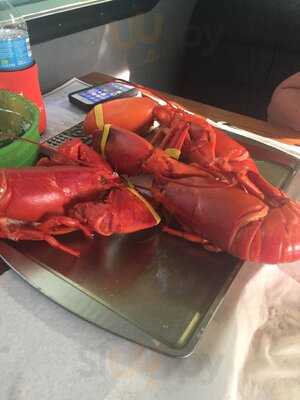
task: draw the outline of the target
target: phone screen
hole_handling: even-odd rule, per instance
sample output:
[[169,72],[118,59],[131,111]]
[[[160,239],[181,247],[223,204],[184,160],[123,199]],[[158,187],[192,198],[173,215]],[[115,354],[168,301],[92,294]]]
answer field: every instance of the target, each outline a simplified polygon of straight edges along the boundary
[[134,87],[120,83],[111,82],[101,86],[88,89],[77,93],[76,97],[79,98],[85,99],[86,102],[92,104],[101,102],[123,94],[129,91]]

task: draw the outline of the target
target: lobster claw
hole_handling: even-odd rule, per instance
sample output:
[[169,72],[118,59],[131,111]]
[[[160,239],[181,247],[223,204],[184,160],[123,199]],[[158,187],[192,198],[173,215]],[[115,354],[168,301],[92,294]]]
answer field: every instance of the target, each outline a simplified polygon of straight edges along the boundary
[[84,131],[88,134],[93,134],[95,130],[102,130],[105,124],[112,124],[131,131],[142,133],[149,129],[153,122],[153,110],[156,105],[154,101],[147,97],[130,97],[132,98],[117,99],[95,106],[87,115],[84,122]]
[[137,192],[133,188],[122,187],[113,189],[110,192],[107,199],[103,202],[95,202],[80,203],[74,206],[70,214],[72,217],[90,227],[91,230],[105,236],[109,236],[115,233],[120,234],[130,233],[154,227],[160,223],[160,217],[148,202]]

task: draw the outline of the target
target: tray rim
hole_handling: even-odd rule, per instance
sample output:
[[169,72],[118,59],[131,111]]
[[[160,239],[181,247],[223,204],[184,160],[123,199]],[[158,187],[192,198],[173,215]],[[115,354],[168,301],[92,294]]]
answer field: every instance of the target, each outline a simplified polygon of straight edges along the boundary
[[[180,358],[185,358],[189,356],[194,352],[199,341],[202,335],[223,301],[228,290],[244,263],[241,260],[236,266],[227,279],[226,285],[224,285],[210,306],[202,321],[193,332],[189,341],[181,347],[173,347],[153,337],[136,325],[132,323],[126,318],[111,309],[85,292],[75,287],[72,283],[65,279],[62,279],[51,271],[13,247],[8,244],[3,240],[0,240],[0,259],[4,261],[11,269],[29,285],[44,295],[50,300],[62,307],[76,316],[124,339],[171,357]],[[70,299],[73,295],[78,297],[78,293],[89,307],[90,311],[94,310],[101,311],[103,319],[109,318],[109,324],[99,323],[97,319],[88,314],[96,315],[93,312],[81,314],[75,311]],[[39,277],[41,274],[48,277],[47,283],[47,287],[41,285]],[[55,298],[52,291],[57,291],[57,284],[61,291],[59,299]],[[35,275],[35,278],[29,277],[27,273],[28,267],[31,271],[30,275]],[[67,296],[64,295],[67,293],[60,289],[64,287],[68,288]],[[120,333],[120,324],[126,333]],[[132,329],[133,325],[136,335],[132,334]],[[83,307],[85,311],[88,307]],[[114,326],[118,324],[117,328]]]

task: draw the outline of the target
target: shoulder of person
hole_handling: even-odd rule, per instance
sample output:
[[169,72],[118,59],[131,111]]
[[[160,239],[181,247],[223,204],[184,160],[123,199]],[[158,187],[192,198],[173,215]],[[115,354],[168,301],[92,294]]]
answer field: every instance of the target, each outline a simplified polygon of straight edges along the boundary
[[276,88],[275,90],[282,89],[292,88],[297,89],[299,88],[300,90],[300,72],[298,72],[290,76],[279,84]]

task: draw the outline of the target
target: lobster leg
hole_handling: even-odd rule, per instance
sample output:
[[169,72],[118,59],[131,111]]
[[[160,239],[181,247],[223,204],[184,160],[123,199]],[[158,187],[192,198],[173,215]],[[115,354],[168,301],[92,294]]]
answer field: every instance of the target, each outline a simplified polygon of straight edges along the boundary
[[201,244],[206,250],[214,252],[218,252],[222,251],[221,249],[216,246],[212,244],[206,239],[199,235],[194,234],[189,232],[179,230],[166,226],[162,228],[162,231],[174,236],[179,237],[191,242]]
[[77,220],[69,217],[63,216],[56,216],[50,218],[44,222],[43,222],[38,225],[38,229],[43,232],[53,235],[60,235],[64,234],[69,233],[76,230],[80,230],[84,233],[86,237],[91,238],[93,237],[91,231]]
[[41,241],[45,241],[52,247],[60,250],[77,257],[81,254],[76,250],[62,244],[58,241],[50,234],[43,231],[40,231],[38,227],[30,226],[26,226],[25,224],[21,224],[17,222],[12,222],[5,218],[0,218],[0,237],[5,239],[9,239],[14,241],[25,240]]
[[287,201],[288,201],[288,199],[286,195],[281,190],[274,186],[269,182],[261,175],[258,173],[254,173],[256,172],[249,171],[248,176],[250,177],[251,181],[255,182],[256,186],[263,192],[265,196],[265,200],[271,205],[281,205]]
[[[150,142],[160,148],[164,149],[170,156],[182,154],[187,161],[205,168],[209,167],[211,172],[218,176],[218,172],[227,177],[231,176],[231,180],[235,180],[242,189],[252,194],[261,199],[265,199],[269,205],[274,205],[274,202],[280,203],[286,197],[279,189],[275,187],[262,177],[253,161],[250,157],[247,150],[238,145],[237,149],[228,150],[221,156],[219,156],[216,146],[217,131],[205,121],[203,123],[203,128],[192,123],[189,127],[175,114],[172,120],[168,122],[170,127],[157,128],[156,133]],[[221,142],[233,141],[230,139],[223,139],[227,136],[220,132],[219,135]],[[156,113],[159,119],[163,118],[160,111],[163,107],[158,106]],[[170,152],[169,148],[177,149],[178,152]],[[179,134],[181,130],[181,140],[178,140]]]
[[[177,160],[182,156],[190,165],[197,166],[213,175],[216,179],[227,180],[227,178],[220,168],[213,164],[213,160],[215,159],[215,144],[216,138],[213,131],[206,131],[207,135],[203,135],[202,140],[198,140],[197,147],[193,149],[193,156],[189,158],[189,154],[186,149],[190,147],[192,143],[190,136],[190,124],[185,123],[176,116],[170,123],[170,127],[160,127],[155,130],[155,134],[150,141],[152,145],[165,150],[168,155]],[[194,153],[200,152],[201,156],[201,164],[198,159],[199,155],[195,160]]]
[[179,159],[181,152],[182,147],[186,139],[189,132],[189,128],[188,124],[184,124],[186,125],[181,129],[158,128],[157,131],[151,141],[151,144],[157,147],[165,150],[167,154],[176,159]]

